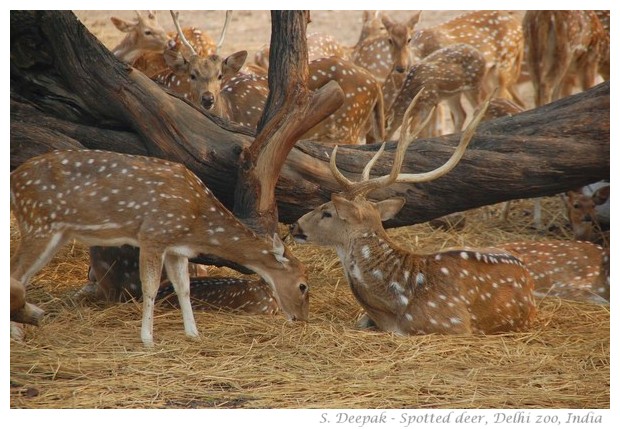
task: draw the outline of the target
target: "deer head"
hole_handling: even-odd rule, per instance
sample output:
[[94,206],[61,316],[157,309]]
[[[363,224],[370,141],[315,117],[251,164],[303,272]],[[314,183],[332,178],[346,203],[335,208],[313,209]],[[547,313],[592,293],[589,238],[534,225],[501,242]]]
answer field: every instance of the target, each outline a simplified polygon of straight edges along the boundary
[[121,60],[131,63],[140,55],[146,51],[163,51],[169,38],[162,26],[158,21],[154,11],[149,11],[147,15],[143,16],[136,10],[137,21],[130,22],[116,17],[111,17],[111,20],[115,27],[126,34],[125,38],[112,50],[115,56]]

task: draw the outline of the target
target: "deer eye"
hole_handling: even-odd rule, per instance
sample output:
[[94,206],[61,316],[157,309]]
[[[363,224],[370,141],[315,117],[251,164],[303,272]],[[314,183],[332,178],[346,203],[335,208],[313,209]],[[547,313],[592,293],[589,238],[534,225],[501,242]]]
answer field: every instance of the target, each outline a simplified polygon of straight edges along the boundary
[[333,215],[329,212],[325,211],[321,213],[321,219],[327,218],[331,218],[332,216]]
[[388,42],[391,46],[393,44],[393,40],[392,39],[388,39]]
[[302,283],[299,285],[299,289],[302,294],[306,293],[308,289],[308,286],[306,284]]
[[218,80],[222,80],[223,76],[222,74],[219,74],[217,77]]
[[153,34],[152,31],[148,30],[147,30],[143,33],[147,36],[149,36]]
[[191,75],[190,73],[190,79],[192,80],[196,80],[196,75],[192,73]]

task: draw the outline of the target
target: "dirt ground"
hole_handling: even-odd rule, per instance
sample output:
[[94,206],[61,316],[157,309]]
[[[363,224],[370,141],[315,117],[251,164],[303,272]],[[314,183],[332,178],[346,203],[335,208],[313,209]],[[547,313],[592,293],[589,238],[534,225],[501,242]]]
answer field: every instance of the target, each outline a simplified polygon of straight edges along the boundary
[[[547,298],[539,301],[539,314],[534,327],[528,332],[495,336],[445,336],[435,335],[407,337],[353,328],[360,309],[348,286],[334,250],[286,242],[309,270],[311,289],[310,324],[288,324],[281,315],[252,317],[213,312],[194,312],[201,337],[197,342],[184,338],[180,311],[157,306],[154,325],[156,348],[146,351],[139,340],[141,304],[137,302],[100,306],[83,306],[71,298],[87,278],[88,249],[78,243],[66,246],[33,280],[28,291],[32,300],[47,311],[42,327],[28,327],[24,343],[10,342],[10,408],[293,408],[435,409],[440,408],[527,409],[601,409],[610,408],[610,308]],[[503,242],[571,238],[559,198],[543,199],[543,220],[552,227],[544,234],[530,228],[532,201],[515,202],[507,222],[499,220],[499,206],[468,211],[464,230],[437,231],[425,224],[388,231],[401,244],[425,253],[453,246],[493,246]],[[251,54],[269,41],[270,20],[268,11],[236,11],[222,53],[245,49]],[[348,47],[355,43],[361,26],[361,11],[313,11],[309,31],[329,32]],[[134,11],[75,11],[80,20],[111,49],[123,36],[110,24],[110,15],[133,19]],[[224,11],[186,11],[181,14],[182,25],[198,25],[217,40],[224,17]],[[459,11],[424,12],[420,26],[431,25],[457,15]],[[161,21],[166,29],[174,29],[168,13],[161,11]],[[17,231],[11,227],[11,250],[19,240]],[[406,12],[388,12],[396,18],[408,16]],[[320,422],[321,414],[315,413],[310,421]]]

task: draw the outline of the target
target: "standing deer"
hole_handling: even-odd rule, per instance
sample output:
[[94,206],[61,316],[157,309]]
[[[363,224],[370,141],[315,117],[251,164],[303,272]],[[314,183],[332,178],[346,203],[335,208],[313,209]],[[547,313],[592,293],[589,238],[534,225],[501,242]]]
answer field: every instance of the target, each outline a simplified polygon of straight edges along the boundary
[[[430,172],[418,174],[399,174],[409,140],[408,126],[403,126],[390,175],[369,179],[370,169],[383,151],[384,145],[369,162],[362,173],[362,182],[351,182],[336,167],[337,146],[333,151],[330,163],[332,173],[345,192],[332,195],[331,201],[303,216],[290,228],[293,236],[298,242],[335,246],[353,293],[368,315],[380,329],[401,334],[418,334],[441,333],[447,334],[496,333],[527,328],[537,312],[532,294],[533,281],[524,265],[512,255],[499,249],[483,249],[461,248],[428,255],[414,253],[398,245],[388,236],[381,223],[395,216],[405,203],[404,199],[399,197],[377,202],[368,201],[366,194],[397,182],[419,183],[433,180],[446,174],[459,162],[486,108],[487,102],[464,132],[456,151],[444,165]],[[405,117],[407,122],[415,104],[413,101]]]
[[[339,42],[332,36],[328,34],[312,32],[307,35],[308,60],[311,61],[322,58],[326,58],[334,56],[341,58],[346,58],[345,50]],[[269,66],[269,55],[270,49],[269,45],[265,45],[255,54],[253,66],[255,70],[259,71],[263,74],[267,74]]]
[[139,267],[143,298],[141,338],[145,346],[153,346],[153,308],[163,266],[175,288],[182,311],[186,336],[197,338],[198,334],[189,298],[188,259],[199,254],[213,254],[243,266],[259,274],[273,289],[277,302],[289,319],[308,320],[308,286],[304,267],[285,247],[276,234],[273,238],[258,236],[234,217],[192,172],[182,165],[154,158],[99,151],[79,150],[75,151],[56,151],[30,159],[10,174],[11,206],[21,234],[21,239],[17,252],[11,257],[11,276],[25,285],[72,238],[91,246],[117,246],[125,244],[140,247]]
[[351,57],[354,63],[370,71],[377,80],[382,84],[393,69],[398,73],[405,73],[411,65],[411,54],[409,45],[414,27],[419,22],[420,12],[416,12],[406,22],[402,23],[392,21],[387,15],[383,14],[381,18],[382,23],[387,33],[366,38],[360,42],[355,47]]
[[523,106],[515,85],[519,79],[524,50],[523,35],[520,18],[514,12],[489,10],[469,12],[438,25],[415,31],[412,37],[411,48],[415,58],[423,59],[439,49],[453,44],[462,43],[469,44],[478,50],[485,58],[487,70],[485,80],[483,84],[484,94],[488,94],[498,87],[498,97],[511,99]]
[[[442,101],[446,101],[452,114],[455,132],[459,132],[464,124],[466,115],[465,111],[461,104],[461,94],[465,95],[472,106],[476,107],[479,101],[481,85],[485,74],[485,61],[481,53],[470,45],[464,44],[456,44],[437,50],[409,69],[403,84],[386,113],[386,137],[390,139],[402,124],[404,114],[414,97],[424,88],[423,95],[416,105],[416,109],[411,127],[416,127],[427,114]],[[428,126],[421,134],[426,137],[430,137],[430,131]]]
[[609,250],[590,242],[553,240],[544,242],[525,242],[507,243],[497,246],[517,256],[524,263],[531,274],[535,285],[535,295],[541,297],[549,295],[567,299],[590,302],[600,304],[609,304],[610,291],[609,286]]
[[605,43],[609,44],[609,39],[599,19],[593,11],[574,11],[544,10],[540,11],[527,11],[523,19],[523,31],[527,48],[527,64],[534,87],[536,107],[569,95],[575,84],[584,90],[594,85],[599,63],[605,54]]

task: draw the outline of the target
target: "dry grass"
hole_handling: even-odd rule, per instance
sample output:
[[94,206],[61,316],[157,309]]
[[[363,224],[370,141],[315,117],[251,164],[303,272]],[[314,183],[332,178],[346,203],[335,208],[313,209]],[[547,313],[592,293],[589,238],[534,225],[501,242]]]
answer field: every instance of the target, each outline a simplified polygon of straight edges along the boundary
[[[359,331],[352,328],[360,310],[347,285],[335,253],[329,249],[292,245],[294,252],[307,264],[311,274],[311,320],[309,324],[288,323],[280,316],[244,316],[201,311],[195,315],[202,339],[194,342],[185,338],[179,310],[156,307],[155,348],[147,351],[140,342],[141,305],[135,302],[101,307],[77,305],[69,296],[85,282],[88,260],[86,250],[78,245],[68,247],[35,279],[29,289],[30,299],[48,311],[42,327],[27,329],[25,342],[10,341],[11,407],[16,408],[350,408],[610,408],[610,308],[548,298],[539,303],[539,314],[532,331],[502,336],[425,336],[403,337],[385,333]],[[531,203],[514,204],[510,221],[506,224],[494,217],[484,222],[485,208],[467,213],[467,226],[458,233],[433,230],[426,224],[391,231],[395,238],[427,252],[455,245],[492,245],[507,241],[550,238],[529,230],[529,217],[522,213]],[[558,199],[546,199],[544,204],[548,221],[561,226],[564,222]],[[568,232],[560,226],[552,236],[568,238]],[[11,246],[18,240],[12,227]]]

